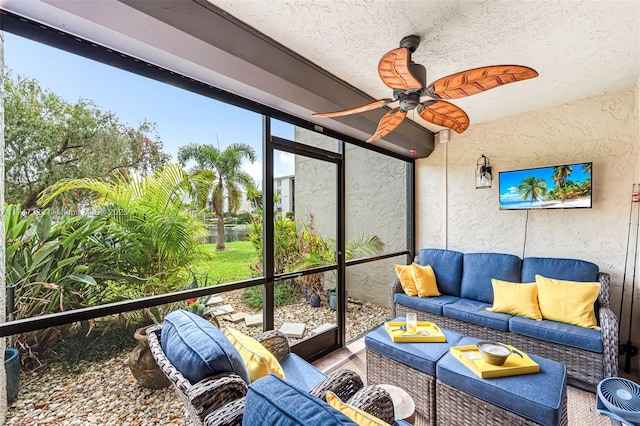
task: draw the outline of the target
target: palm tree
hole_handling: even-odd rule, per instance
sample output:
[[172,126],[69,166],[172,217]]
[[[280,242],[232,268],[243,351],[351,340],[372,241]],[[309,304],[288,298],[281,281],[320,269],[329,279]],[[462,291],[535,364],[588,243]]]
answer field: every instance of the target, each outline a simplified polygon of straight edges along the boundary
[[212,200],[212,210],[217,219],[217,233],[216,250],[225,250],[224,231],[224,206],[225,196],[227,197],[229,211],[236,213],[238,209],[241,197],[241,187],[246,188],[254,184],[253,178],[247,173],[241,170],[242,161],[245,157],[253,163],[256,158],[255,149],[247,144],[237,143],[230,145],[223,151],[212,145],[206,145],[190,144],[180,147],[178,151],[178,160],[183,167],[189,160],[193,160],[197,163],[192,171],[192,175],[196,183],[195,188],[196,197],[202,208],[206,207],[210,195]]
[[251,184],[246,189],[246,199],[250,202],[252,209],[256,212],[262,211],[262,193],[255,185]]
[[521,194],[523,200],[527,200],[531,196],[531,203],[538,200],[540,197],[544,197],[547,192],[547,185],[543,178],[538,178],[534,176],[530,176],[522,180],[522,182],[517,188]]
[[556,184],[561,187],[564,187],[568,176],[572,173],[573,169],[572,165],[563,165],[561,166],[557,166],[553,167],[553,179]]

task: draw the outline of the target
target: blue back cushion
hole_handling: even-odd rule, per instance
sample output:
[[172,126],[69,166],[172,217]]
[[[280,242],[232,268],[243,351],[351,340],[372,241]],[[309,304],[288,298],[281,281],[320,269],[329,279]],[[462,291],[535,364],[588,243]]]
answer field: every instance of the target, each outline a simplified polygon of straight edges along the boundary
[[493,253],[469,253],[464,255],[462,280],[461,287],[461,297],[485,303],[493,304],[493,289],[491,281],[493,278],[510,282],[520,282],[520,270],[521,262],[520,258],[514,255]]
[[522,260],[521,282],[535,282],[535,276],[536,274],[549,278],[561,280],[584,282],[598,282],[598,276],[599,270],[598,266],[590,262],[572,259],[528,257]]
[[239,353],[232,344],[220,330],[204,318],[183,310],[177,310],[168,315],[164,321],[161,333],[161,345],[166,357],[172,364],[193,385],[207,377],[226,372],[232,372],[239,375],[245,382],[250,383],[249,377],[243,361]]
[[435,273],[437,286],[440,293],[446,295],[460,297],[460,292],[463,264],[463,254],[457,251],[437,249],[421,249],[418,253],[418,263],[423,266],[431,265]]
[[261,425],[275,425],[279,426],[300,425],[320,425],[324,426],[357,425],[339,411],[331,407],[324,401],[286,382],[277,376],[270,375],[259,379],[250,385],[246,396],[242,424],[250,426]]

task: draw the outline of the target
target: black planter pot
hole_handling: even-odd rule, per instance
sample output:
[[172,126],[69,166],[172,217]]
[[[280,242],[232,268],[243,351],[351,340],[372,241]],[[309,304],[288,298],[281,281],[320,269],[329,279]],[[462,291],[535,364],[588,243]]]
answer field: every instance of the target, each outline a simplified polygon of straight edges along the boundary
[[14,348],[5,349],[4,361],[7,383],[6,390],[7,388],[7,400],[9,403],[17,397],[19,389],[20,379],[20,355],[18,350]]
[[[337,310],[337,294],[335,289],[332,289],[328,290],[328,297],[329,305],[332,310]],[[344,306],[346,311],[347,306],[348,292],[349,291],[345,291],[345,302]]]
[[320,307],[321,305],[321,300],[319,295],[317,294],[312,294],[309,299],[310,306],[315,307]]

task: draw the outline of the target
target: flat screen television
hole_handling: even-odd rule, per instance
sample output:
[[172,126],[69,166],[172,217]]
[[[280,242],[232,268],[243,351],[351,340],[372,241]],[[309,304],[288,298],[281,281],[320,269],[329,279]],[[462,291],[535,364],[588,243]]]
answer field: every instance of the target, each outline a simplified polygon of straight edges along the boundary
[[569,208],[592,208],[592,163],[588,162],[510,171],[499,172],[499,184],[500,210],[508,210],[546,209]]

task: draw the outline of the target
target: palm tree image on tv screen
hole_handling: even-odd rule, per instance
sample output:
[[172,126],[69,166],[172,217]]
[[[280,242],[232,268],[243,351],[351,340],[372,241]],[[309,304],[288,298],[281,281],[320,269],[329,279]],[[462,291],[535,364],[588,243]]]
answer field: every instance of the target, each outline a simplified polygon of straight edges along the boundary
[[541,209],[564,208],[592,208],[592,163],[588,162],[511,171],[499,172],[500,210]]

